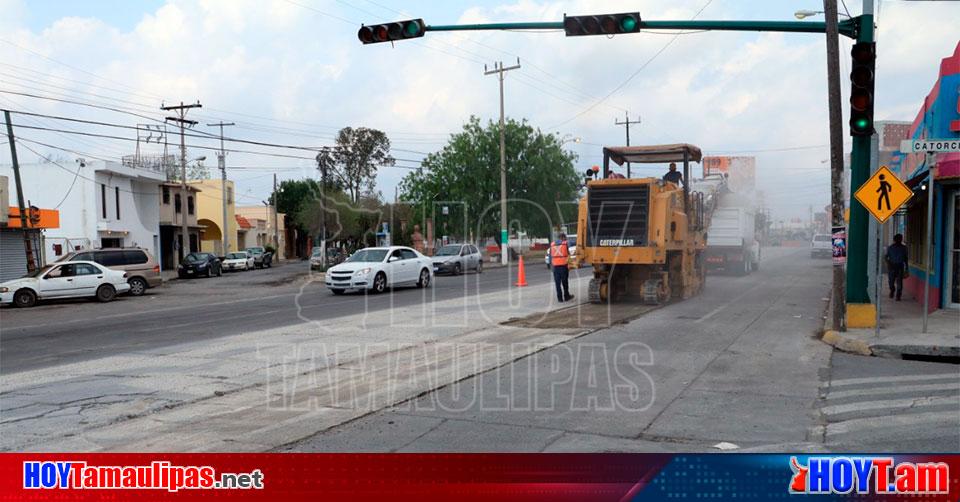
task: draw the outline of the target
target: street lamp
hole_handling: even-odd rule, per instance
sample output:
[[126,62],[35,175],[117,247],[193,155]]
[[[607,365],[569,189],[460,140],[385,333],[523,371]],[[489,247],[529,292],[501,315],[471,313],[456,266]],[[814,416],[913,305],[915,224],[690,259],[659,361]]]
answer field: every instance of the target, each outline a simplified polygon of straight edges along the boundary
[[565,134],[561,139],[560,143],[561,145],[572,142],[573,143],[581,143],[583,138],[579,137],[575,137],[571,134]]
[[[799,10],[794,13],[794,15],[798,20],[802,20],[806,18],[825,13],[824,11],[817,11],[809,10],[803,9],[805,10]],[[842,13],[837,13],[841,16],[848,18],[850,18],[850,16],[846,14]]]

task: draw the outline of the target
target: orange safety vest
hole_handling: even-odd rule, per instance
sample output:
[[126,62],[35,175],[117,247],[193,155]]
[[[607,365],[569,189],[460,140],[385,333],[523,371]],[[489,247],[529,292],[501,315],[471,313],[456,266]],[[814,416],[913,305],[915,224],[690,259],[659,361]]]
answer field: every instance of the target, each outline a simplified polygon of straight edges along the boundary
[[559,246],[555,242],[551,244],[551,266],[568,266],[569,250],[567,242],[563,241]]

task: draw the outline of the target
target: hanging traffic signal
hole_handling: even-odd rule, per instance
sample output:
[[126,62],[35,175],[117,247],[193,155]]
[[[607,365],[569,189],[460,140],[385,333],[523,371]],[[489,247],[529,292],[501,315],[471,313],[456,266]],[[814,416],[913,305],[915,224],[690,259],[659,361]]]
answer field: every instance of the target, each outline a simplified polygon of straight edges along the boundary
[[871,136],[874,130],[873,123],[875,75],[876,45],[872,43],[856,43],[851,50],[852,62],[850,77],[851,83],[850,110],[850,135],[855,136]]
[[611,35],[629,33],[638,33],[640,29],[640,12],[630,13],[579,16],[564,16],[563,24],[566,36],[603,35]]
[[376,25],[362,26],[358,32],[358,38],[364,44],[387,42],[420,37],[424,36],[425,30],[425,25],[422,19],[409,20]]

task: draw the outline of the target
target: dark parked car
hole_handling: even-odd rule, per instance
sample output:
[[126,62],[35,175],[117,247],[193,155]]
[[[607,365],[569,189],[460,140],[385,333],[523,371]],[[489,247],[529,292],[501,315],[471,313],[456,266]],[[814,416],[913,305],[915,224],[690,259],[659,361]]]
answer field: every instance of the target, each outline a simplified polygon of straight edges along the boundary
[[250,247],[245,250],[246,252],[254,257],[255,268],[262,268],[266,267],[268,268],[272,266],[272,252],[266,250],[262,247]]
[[178,277],[183,278],[201,276],[210,277],[214,275],[218,276],[222,275],[222,269],[220,261],[214,254],[199,252],[188,254],[178,268]]

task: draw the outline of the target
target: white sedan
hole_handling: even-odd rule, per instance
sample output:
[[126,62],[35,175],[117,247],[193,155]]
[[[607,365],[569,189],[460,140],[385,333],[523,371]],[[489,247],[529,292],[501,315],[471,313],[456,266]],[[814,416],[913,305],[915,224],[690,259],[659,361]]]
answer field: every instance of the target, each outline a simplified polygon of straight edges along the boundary
[[91,261],[73,261],[65,263],[55,263],[41,268],[19,279],[0,283],[0,304],[12,304],[18,307],[31,307],[39,300],[59,298],[93,297],[102,302],[112,301],[118,293],[125,293],[130,289],[125,272],[113,270]]
[[255,260],[252,254],[245,252],[233,252],[227,254],[221,265],[224,271],[251,270],[255,268]]
[[430,286],[433,275],[433,267],[430,259],[411,248],[399,246],[364,248],[354,253],[344,262],[328,269],[325,275],[326,286],[335,294],[339,295],[350,289],[368,290],[381,294],[389,287],[405,285],[415,285],[422,288]]

